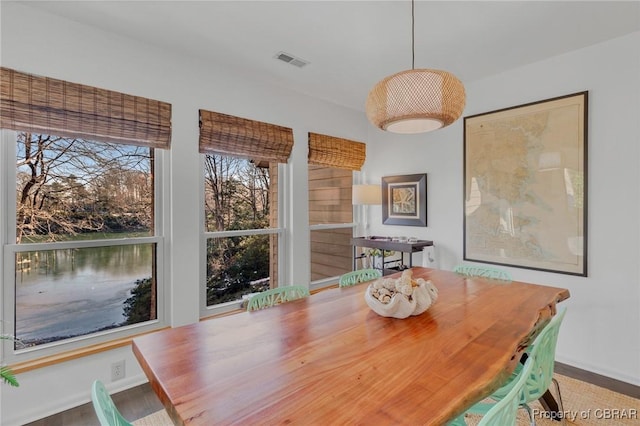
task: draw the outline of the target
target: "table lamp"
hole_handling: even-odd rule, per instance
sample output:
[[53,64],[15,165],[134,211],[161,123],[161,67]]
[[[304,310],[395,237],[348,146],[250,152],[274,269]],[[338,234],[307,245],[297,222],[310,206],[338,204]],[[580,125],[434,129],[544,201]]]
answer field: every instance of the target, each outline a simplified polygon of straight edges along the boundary
[[358,184],[352,186],[352,205],[360,205],[364,206],[362,210],[363,219],[362,223],[364,227],[364,236],[368,238],[368,230],[369,226],[368,221],[368,205],[382,205],[382,194],[380,185],[370,184]]

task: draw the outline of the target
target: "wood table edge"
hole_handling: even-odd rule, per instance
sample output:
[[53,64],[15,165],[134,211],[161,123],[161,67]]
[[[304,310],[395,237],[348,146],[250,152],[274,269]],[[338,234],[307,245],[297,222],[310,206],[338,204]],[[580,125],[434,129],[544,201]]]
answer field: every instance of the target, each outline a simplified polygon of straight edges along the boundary
[[175,425],[184,425],[184,421],[180,417],[165,390],[155,377],[151,368],[142,355],[134,339],[131,346],[134,354],[146,376],[152,389],[157,396]]
[[473,394],[465,401],[460,403],[458,408],[453,411],[457,414],[449,418],[437,420],[436,424],[440,423],[445,424],[450,421],[463,414],[473,405],[481,401],[501,387],[506,379],[504,377],[508,378],[515,369],[523,354],[551,318],[557,314],[557,304],[569,298],[570,294],[569,289],[557,288],[559,291],[554,299],[538,310],[538,316],[534,322],[531,330],[520,339],[512,355],[502,368],[502,374],[498,374],[494,379],[484,387]]

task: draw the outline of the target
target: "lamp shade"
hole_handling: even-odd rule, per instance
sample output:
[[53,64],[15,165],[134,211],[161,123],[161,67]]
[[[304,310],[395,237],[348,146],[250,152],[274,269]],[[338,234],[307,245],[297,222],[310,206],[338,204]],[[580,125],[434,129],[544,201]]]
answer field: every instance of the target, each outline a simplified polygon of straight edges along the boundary
[[465,104],[465,90],[462,82],[449,72],[431,69],[411,69],[394,74],[385,78],[375,85],[367,97],[365,108],[368,119],[378,128],[395,133],[420,133],[438,129],[449,125],[458,119],[462,114]]
[[352,190],[352,205],[378,205],[382,204],[381,188],[380,185],[367,185],[364,184],[360,185],[353,185]]

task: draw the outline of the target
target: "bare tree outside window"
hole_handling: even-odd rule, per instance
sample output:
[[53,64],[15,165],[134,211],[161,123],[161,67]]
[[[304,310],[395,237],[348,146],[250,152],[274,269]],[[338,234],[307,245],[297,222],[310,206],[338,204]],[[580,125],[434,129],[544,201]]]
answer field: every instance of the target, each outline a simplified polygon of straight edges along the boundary
[[37,134],[19,133],[17,145],[17,188],[16,243],[69,240],[81,234],[94,233],[134,233],[150,235],[153,224],[153,192],[152,156],[149,148],[96,142]]
[[[29,133],[18,133],[16,144],[16,245],[34,247],[28,250],[20,249],[15,254],[16,275],[15,292],[15,335],[25,346],[33,346],[151,320],[157,318],[156,307],[155,242],[137,242],[136,238],[154,236],[154,199],[153,152],[150,148]],[[97,246],[83,244],[88,240],[102,242]],[[62,249],[55,245],[63,241],[68,243]]]
[[[216,155],[205,155],[205,212],[206,228],[208,232],[265,229],[271,226],[272,209],[271,200],[271,172],[268,166],[258,165],[251,161],[236,157]],[[270,287],[270,249],[274,235],[247,235],[243,236],[210,239],[207,244],[207,306],[240,299],[242,295],[263,290]]]

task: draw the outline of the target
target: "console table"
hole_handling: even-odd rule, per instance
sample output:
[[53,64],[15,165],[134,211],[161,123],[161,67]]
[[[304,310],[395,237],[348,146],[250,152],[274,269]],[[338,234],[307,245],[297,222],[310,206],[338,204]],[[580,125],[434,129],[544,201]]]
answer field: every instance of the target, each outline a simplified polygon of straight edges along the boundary
[[[382,263],[380,268],[384,275],[396,272],[400,270],[412,267],[412,253],[422,251],[423,247],[433,246],[433,241],[429,240],[418,240],[414,243],[395,241],[389,237],[370,236],[372,237],[358,237],[350,239],[353,247],[353,269],[357,269],[357,260],[367,257],[366,254],[357,254],[357,247],[372,248],[376,248],[381,250]],[[398,260],[401,264],[400,268],[385,270],[385,263],[390,263],[385,261],[384,251],[393,251],[398,252],[402,255]],[[404,256],[406,252],[408,255],[408,263],[405,263]]]

